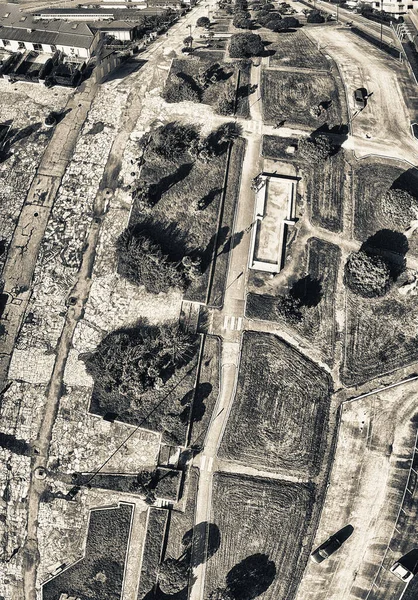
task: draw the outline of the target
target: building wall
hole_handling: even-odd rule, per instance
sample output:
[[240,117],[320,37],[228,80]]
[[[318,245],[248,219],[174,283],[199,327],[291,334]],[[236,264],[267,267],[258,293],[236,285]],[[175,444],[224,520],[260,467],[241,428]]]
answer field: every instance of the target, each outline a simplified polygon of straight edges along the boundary
[[100,35],[98,32],[94,37],[94,38],[90,49],[73,47],[60,45],[52,46],[49,44],[35,44],[28,42],[24,42],[24,47],[22,47],[18,41],[11,40],[11,41],[1,39],[1,33],[0,35],[0,47],[4,47],[13,52],[29,50],[34,50],[52,54],[58,49],[68,56],[76,56],[82,58],[89,58],[94,50],[97,46]]
[[105,34],[107,34],[115,37],[115,39],[123,41],[130,41],[133,37],[133,30],[121,30],[119,29],[111,30],[110,29],[102,32]]

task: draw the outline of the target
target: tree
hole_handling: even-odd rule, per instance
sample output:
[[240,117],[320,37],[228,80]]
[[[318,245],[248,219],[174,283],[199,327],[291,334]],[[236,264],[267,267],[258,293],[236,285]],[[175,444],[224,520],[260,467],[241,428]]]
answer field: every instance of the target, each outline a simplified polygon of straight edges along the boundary
[[201,16],[203,17],[198,18],[196,22],[196,24],[198,27],[202,27],[207,29],[209,28],[211,23],[209,18],[207,17]]
[[194,89],[189,81],[182,80],[178,81],[173,80],[167,82],[162,93],[162,96],[166,102],[171,103],[176,103],[185,101],[189,101],[193,102],[200,103],[201,99],[200,95],[197,89]]
[[215,104],[215,110],[218,114],[226,116],[233,114],[234,110],[235,102],[235,94],[233,88],[228,87],[228,88],[223,90],[219,95]]
[[167,558],[162,564],[159,571],[158,582],[161,591],[167,594],[174,594],[179,592],[187,586],[189,578],[190,568],[186,562],[171,558]]
[[371,298],[380,297],[386,294],[390,287],[392,281],[390,267],[387,261],[382,257],[367,253],[363,250],[351,253],[348,258],[345,266],[344,275],[344,283],[352,292],[364,298]]
[[188,37],[184,38],[183,42],[186,47],[192,47],[193,42],[194,38],[191,36],[186,36]]
[[324,23],[325,19],[321,12],[317,10],[311,10],[308,15],[307,18],[307,22],[310,23]]
[[298,156],[308,161],[324,161],[331,156],[335,148],[329,136],[321,134],[314,137],[303,138],[298,145]]
[[149,150],[169,160],[178,160],[184,153],[189,151],[195,144],[199,136],[197,129],[191,125],[183,125],[176,122],[171,122],[154,130],[149,145]]
[[232,36],[230,42],[229,53],[232,58],[248,58],[254,56],[260,56],[264,50],[264,46],[261,38],[258,34],[248,33],[240,33]]
[[128,227],[119,237],[116,243],[116,249],[118,260],[118,273],[133,284],[143,285],[148,292],[155,293],[168,292],[172,287],[183,289],[185,285],[183,274],[179,270],[176,264],[170,260],[168,256],[164,254],[159,244],[148,237],[146,231],[136,231]]
[[218,587],[210,593],[207,599],[208,600],[234,600],[234,598],[228,588],[224,588]]
[[402,189],[389,189],[382,197],[380,205],[380,209],[384,216],[390,219],[391,223],[395,226],[403,229],[409,226],[411,221],[418,219],[418,200],[408,192]]
[[250,29],[252,25],[252,22],[248,14],[248,13],[243,12],[239,12],[235,14],[233,21],[233,26],[237,28],[246,29]]

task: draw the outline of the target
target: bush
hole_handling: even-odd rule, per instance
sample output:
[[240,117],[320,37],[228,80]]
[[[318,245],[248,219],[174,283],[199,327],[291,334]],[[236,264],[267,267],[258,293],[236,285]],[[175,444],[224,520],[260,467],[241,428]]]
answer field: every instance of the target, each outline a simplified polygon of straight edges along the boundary
[[311,10],[308,14],[307,18],[307,22],[310,23],[324,23],[325,19],[323,15],[317,10]]
[[152,151],[166,159],[176,161],[186,152],[192,149],[199,137],[197,129],[191,125],[183,125],[176,122],[171,122],[154,130],[149,145],[149,151]]
[[354,293],[365,298],[371,298],[380,297],[386,294],[390,287],[392,281],[390,267],[385,259],[381,257],[369,254],[362,250],[358,252],[354,252],[350,254],[345,265],[344,278],[345,285]]
[[233,26],[237,28],[246,29],[247,29],[251,28],[252,24],[252,22],[248,14],[243,12],[238,12],[234,17],[233,22]]
[[259,56],[263,53],[264,49],[261,37],[259,35],[251,33],[240,33],[232,36],[230,42],[229,53],[232,58],[248,58],[252,56]]
[[197,19],[196,24],[199,27],[209,28],[211,23],[209,18],[204,16]]
[[324,161],[331,156],[335,148],[329,136],[321,134],[314,138],[310,137],[301,140],[298,145],[298,155],[299,157],[308,161]]
[[187,81],[182,80],[180,81],[172,81],[167,83],[162,93],[162,96],[166,102],[170,103],[174,103],[186,101],[196,102],[199,103],[201,99],[198,91],[192,87],[192,85]]
[[230,88],[224,91],[219,96],[215,105],[215,110],[218,114],[226,116],[234,114],[235,98],[234,89]]
[[185,288],[185,280],[176,263],[170,261],[169,257],[163,253],[159,244],[148,237],[145,231],[138,231],[128,227],[119,237],[116,244],[116,249],[118,260],[118,273],[132,283],[138,285],[143,285],[148,292],[157,294],[163,292],[168,292],[173,286],[181,289]]
[[382,198],[381,203],[381,212],[390,219],[394,226],[401,228],[405,228],[409,226],[411,221],[418,218],[418,202],[416,198],[406,191],[401,189],[389,189]]
[[168,558],[160,567],[158,582],[161,591],[167,594],[174,594],[179,592],[185,588],[188,584],[190,568],[186,562],[171,558]]
[[97,385],[108,395],[121,395],[132,399],[140,396],[155,386],[160,377],[168,379],[172,372],[185,364],[195,352],[195,341],[176,324],[166,324],[159,326],[152,326],[140,324],[135,328],[115,331],[106,336],[95,351],[87,355],[81,356],[85,363],[87,372],[91,375]]

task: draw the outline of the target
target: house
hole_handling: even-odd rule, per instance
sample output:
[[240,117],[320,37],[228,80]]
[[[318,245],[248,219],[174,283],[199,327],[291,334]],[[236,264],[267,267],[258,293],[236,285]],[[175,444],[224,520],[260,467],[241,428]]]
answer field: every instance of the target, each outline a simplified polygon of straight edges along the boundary
[[60,20],[42,21],[38,20],[32,15],[23,13],[17,4],[0,4],[0,47],[12,52],[24,52],[28,50],[49,54],[54,54],[58,51],[69,57],[84,59],[90,58],[98,45],[100,34],[99,30],[94,31],[85,23],[73,23]]

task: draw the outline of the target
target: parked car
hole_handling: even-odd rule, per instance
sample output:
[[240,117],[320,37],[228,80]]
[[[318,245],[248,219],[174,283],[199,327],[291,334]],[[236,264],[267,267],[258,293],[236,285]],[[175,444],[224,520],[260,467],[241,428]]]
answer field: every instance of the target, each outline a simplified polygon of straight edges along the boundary
[[406,554],[399,558],[390,568],[390,572],[392,573],[402,581],[405,583],[409,583],[414,577],[418,572],[418,548],[414,548]]
[[354,530],[353,525],[347,525],[331,536],[322,544],[315,550],[311,554],[311,560],[316,563],[321,563],[325,560],[340,548],[345,541],[349,538]]
[[367,90],[364,88],[359,88],[354,91],[354,97],[355,105],[358,109],[362,109],[366,106],[367,94]]
[[390,571],[405,583],[409,582],[414,576],[414,574],[408,569],[398,562],[395,562],[393,566],[391,568],[390,566]]

